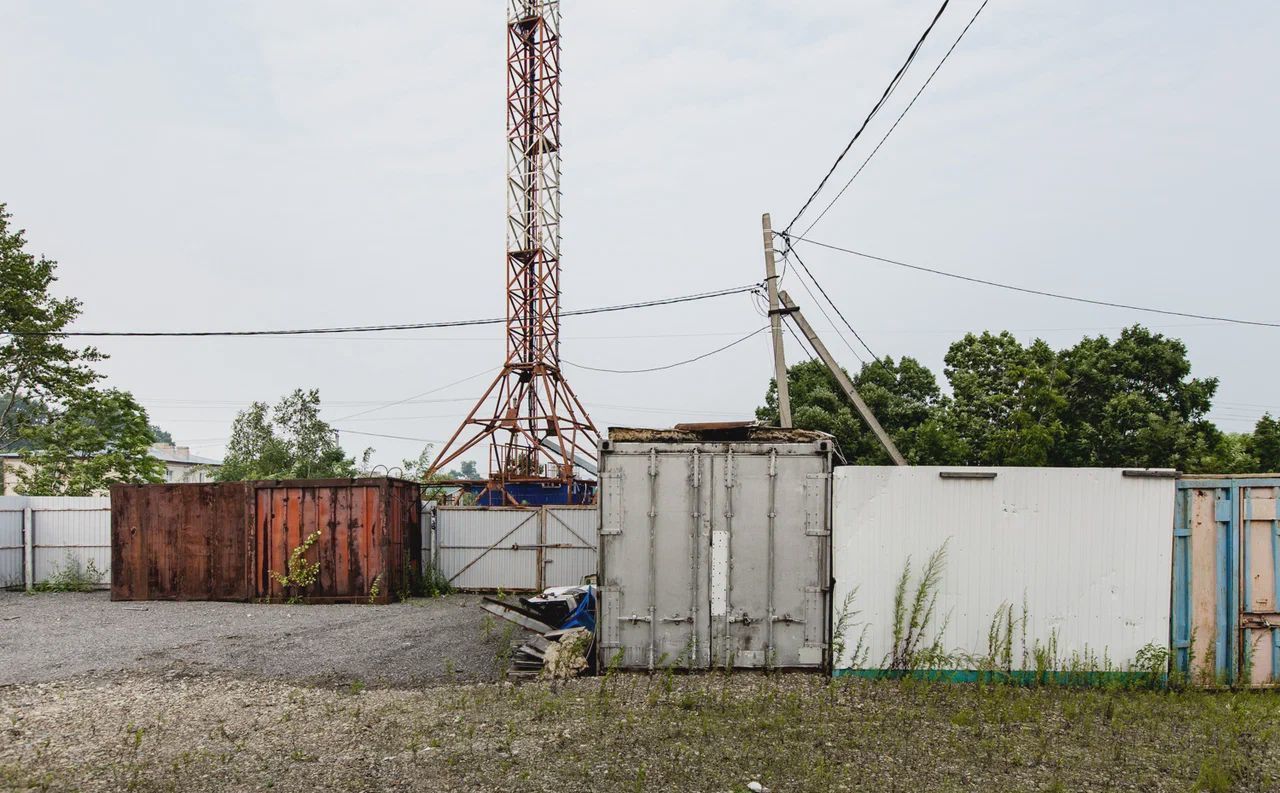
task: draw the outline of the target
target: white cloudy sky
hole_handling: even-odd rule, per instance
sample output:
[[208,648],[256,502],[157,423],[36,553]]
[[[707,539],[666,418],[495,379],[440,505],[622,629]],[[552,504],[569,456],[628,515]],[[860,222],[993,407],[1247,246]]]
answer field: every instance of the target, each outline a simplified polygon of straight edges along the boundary
[[[0,195],[36,250],[60,261],[61,289],[85,301],[80,329],[233,329],[447,320],[500,314],[504,247],[504,6],[502,2],[234,2],[0,0]],[[994,0],[868,170],[810,235],[839,245],[995,280],[1123,302],[1271,321],[1279,316],[1274,245],[1278,177],[1280,10],[1270,1],[1120,3]],[[759,215],[790,219],[878,95],[937,6],[935,0],[655,1],[642,4],[564,0],[564,307],[581,308],[716,289],[761,279]],[[355,435],[355,431],[437,440],[447,437],[484,383],[480,377],[411,403],[340,421],[344,416],[497,367],[503,351],[499,326],[350,337],[104,340],[110,383],[134,391],[161,425],[204,454],[220,455],[235,410],[254,398],[273,401],[296,386],[318,387],[351,452],[372,444],[385,464],[418,453],[421,443]],[[947,344],[967,330],[1004,329],[1059,345],[1139,321],[1188,341],[1197,375],[1222,378],[1215,416],[1226,429],[1247,429],[1264,409],[1280,410],[1280,370],[1272,353],[1280,331],[1136,314],[990,290],[816,250],[805,258],[878,354],[915,356],[939,372]],[[697,365],[654,374],[613,375],[569,369],[571,381],[600,426],[750,417],[771,374],[766,335]],[[565,319],[563,357],[589,365],[632,369],[662,364],[715,348],[764,324],[745,295],[654,310]],[[979,3],[955,0],[868,143],[877,141]],[[849,352],[814,310],[836,353]],[[793,276],[783,285],[807,301]]]

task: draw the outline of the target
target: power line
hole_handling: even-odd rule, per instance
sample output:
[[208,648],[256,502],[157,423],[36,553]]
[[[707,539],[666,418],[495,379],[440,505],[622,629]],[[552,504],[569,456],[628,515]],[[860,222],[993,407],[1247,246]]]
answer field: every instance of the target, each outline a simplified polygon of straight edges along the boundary
[[[7,335],[70,337],[195,337],[288,336],[345,333],[359,333],[503,324],[508,321],[505,317],[434,322],[359,326],[273,330],[211,331],[86,331],[40,332],[14,331]],[[562,317],[587,315],[683,303],[744,293],[757,289],[759,284],[749,284],[736,287],[669,298],[561,312]]]
[[493,367],[444,385],[433,388],[405,398],[384,403],[335,419],[335,421],[344,421],[384,409],[407,403],[427,395],[441,391],[495,371],[501,367]]
[[[790,248],[789,253],[793,254],[805,273],[814,284],[845,325],[867,352],[877,363],[881,363],[878,355],[873,351],[847,319],[836,304],[809,269],[804,261],[794,249]],[[855,353],[861,362],[865,362]],[[803,286],[803,279],[800,280]]]
[[1080,297],[1012,285],[903,262],[817,241],[799,236],[782,235],[789,240],[804,242],[820,247],[904,268],[954,279],[1029,294],[1069,301],[1119,309],[1251,326],[1280,328],[1280,323],[1251,320],[1162,309]]
[[858,168],[837,194],[826,206],[816,219],[810,223],[801,234],[806,234],[814,228],[845,193],[853,182],[862,172],[878,152],[928,86],[982,12],[990,0],[984,0],[934,69],[899,115],[893,124]]
[[599,372],[621,374],[656,372],[666,370],[698,361],[727,350],[769,329],[769,326],[764,326],[724,346],[691,358],[660,366],[638,369],[625,370],[594,367],[578,364],[562,359],[562,363],[581,369]]
[[950,0],[944,0],[937,12],[917,42],[880,97],[835,161],[793,219],[788,223],[784,231],[789,231],[817,197],[857,140],[894,91],[948,5]]
[[802,278],[796,278],[809,296],[812,301],[812,305],[816,306],[827,321],[831,328],[854,357],[862,364],[866,363],[860,354],[847,340],[844,334],[831,318],[817,297]]
[[335,427],[334,429],[340,433],[344,433],[356,435],[383,438],[410,441],[426,443],[438,443],[443,441],[436,439],[426,439],[388,434],[357,431]]

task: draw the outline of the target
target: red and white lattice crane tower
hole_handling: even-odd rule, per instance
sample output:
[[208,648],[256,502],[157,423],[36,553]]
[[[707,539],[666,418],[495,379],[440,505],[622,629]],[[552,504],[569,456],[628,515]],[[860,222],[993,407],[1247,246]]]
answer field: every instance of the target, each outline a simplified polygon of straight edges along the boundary
[[489,448],[489,480],[481,503],[518,503],[525,500],[512,491],[538,485],[553,500],[552,492],[564,492],[562,503],[580,503],[592,496],[585,474],[594,474],[599,434],[564,377],[559,358],[560,306],[560,9],[558,0],[510,0],[507,29],[507,156],[506,357],[502,370],[434,461],[432,471],[440,471],[467,451],[486,444]]

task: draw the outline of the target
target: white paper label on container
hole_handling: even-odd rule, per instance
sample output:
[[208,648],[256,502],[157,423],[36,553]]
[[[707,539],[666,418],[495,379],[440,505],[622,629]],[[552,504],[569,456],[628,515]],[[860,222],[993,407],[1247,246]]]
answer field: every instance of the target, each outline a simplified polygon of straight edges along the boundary
[[711,532],[711,581],[710,592],[712,616],[721,617],[726,615],[728,600],[728,560],[729,532],[721,529]]

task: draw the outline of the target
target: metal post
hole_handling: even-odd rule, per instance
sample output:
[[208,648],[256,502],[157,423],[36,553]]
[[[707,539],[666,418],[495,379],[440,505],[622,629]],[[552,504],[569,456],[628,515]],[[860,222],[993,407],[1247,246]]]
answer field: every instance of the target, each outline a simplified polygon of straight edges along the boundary
[[649,634],[648,669],[651,673],[655,668],[656,646],[657,639],[656,632],[657,617],[656,613],[657,585],[656,536],[657,505],[658,493],[657,486],[658,468],[656,448],[651,448],[648,473],[650,482],[650,490],[649,494],[650,504],[648,515],[649,519],[649,596],[648,612]]
[[775,375],[780,422],[782,428],[792,428],[792,418],[789,394],[789,384],[785,360],[778,292],[778,279],[776,273],[774,247],[770,213],[765,213],[762,217],[763,238],[770,323],[772,339]]
[[779,296],[784,308],[809,341],[812,346],[888,453],[896,465],[907,465],[905,459],[858,393],[852,383],[825,346],[787,293],[783,291]]
[[[691,632],[688,668],[692,669],[699,658],[698,633],[698,609],[700,590],[698,583],[700,562],[701,524],[701,463],[699,451],[695,448],[691,453],[690,497],[691,501],[691,589],[690,620]],[[1279,579],[1276,586],[1280,586]]]
[[34,548],[33,529],[34,524],[32,509],[26,505],[23,509],[23,523],[24,581],[27,592],[34,588],[34,565],[33,552]]
[[725,455],[725,547],[726,564],[725,593],[724,647],[725,668],[730,669],[733,665],[736,647],[731,646],[732,637],[733,609],[732,597],[733,589],[733,489],[735,485],[735,468],[734,453],[731,447]]
[[777,448],[770,450],[768,474],[769,478],[769,495],[767,533],[767,571],[766,666],[773,664],[774,642],[775,592],[775,536],[776,514],[777,464]]

